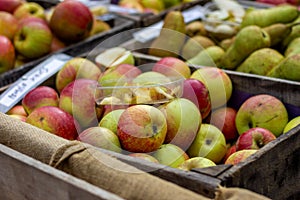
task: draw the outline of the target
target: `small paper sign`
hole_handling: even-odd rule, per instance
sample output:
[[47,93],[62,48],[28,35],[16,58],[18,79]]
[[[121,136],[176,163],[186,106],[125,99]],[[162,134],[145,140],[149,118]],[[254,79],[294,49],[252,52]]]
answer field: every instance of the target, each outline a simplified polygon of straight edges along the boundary
[[65,54],[58,54],[52,56],[32,69],[24,75],[17,81],[8,88],[5,92],[1,94],[0,99],[0,112],[5,113],[20,101],[29,91],[38,86],[49,78],[61,69],[61,68],[66,62],[72,58],[72,57]]
[[[135,33],[133,33],[133,38],[137,41],[143,43],[145,43],[159,36],[161,29],[163,25],[163,21],[161,21],[159,22],[154,24]],[[198,19],[202,19],[204,17],[203,12],[203,7],[199,5],[197,5],[193,7],[182,12],[182,14],[184,18],[185,23],[188,23]]]

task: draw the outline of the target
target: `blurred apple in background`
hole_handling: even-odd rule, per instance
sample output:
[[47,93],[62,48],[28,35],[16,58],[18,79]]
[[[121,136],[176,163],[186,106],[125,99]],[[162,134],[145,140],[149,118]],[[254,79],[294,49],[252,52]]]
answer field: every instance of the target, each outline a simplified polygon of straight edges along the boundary
[[230,155],[236,152],[236,147],[235,142],[234,144],[230,145],[232,144],[227,144],[228,146],[227,145],[227,150],[225,155],[222,160],[222,163],[226,163],[225,162]]
[[22,0],[0,0],[0,11],[4,11],[6,12],[13,13],[15,9],[24,3],[26,2]]
[[258,151],[257,149],[246,149],[238,151],[237,151],[229,156],[225,162],[225,164],[230,164],[235,165],[241,162],[242,162],[250,156]]
[[183,91],[182,98],[185,98],[190,100],[191,101],[198,107],[201,114],[202,119],[205,119],[209,114],[211,110],[211,103],[208,89],[204,83],[199,80],[195,79],[187,78],[189,79],[184,80],[183,87]]
[[190,171],[191,169],[198,168],[203,168],[207,167],[216,166],[216,164],[212,161],[206,158],[202,157],[192,157],[194,158],[190,158],[182,163],[182,164],[177,167],[179,169]]
[[47,26],[49,26],[47,21],[44,19],[34,16],[29,16],[18,20],[19,26],[20,27],[21,27],[25,24],[32,22],[32,21],[41,23]]
[[70,83],[77,79],[79,79],[84,78],[82,79],[98,80],[99,77],[101,73],[101,71],[94,63],[89,60],[85,58],[78,57],[74,57],[65,63],[61,69],[59,71],[56,76],[55,85],[56,85],[56,89],[60,92]]
[[16,32],[18,28],[18,20],[11,14],[7,12],[1,11],[0,12],[0,35],[6,36],[8,38],[12,41]]
[[110,130],[106,128],[102,127],[91,127],[87,129],[80,133],[77,139],[80,141],[93,145],[93,146],[105,149],[116,152],[121,153],[122,150],[120,144],[119,140],[116,134],[114,133]]
[[129,156],[141,159],[152,162],[156,163],[160,163],[159,162],[157,159],[150,155],[145,153],[132,153],[127,155]]
[[167,123],[165,118],[162,112],[158,109],[152,106],[146,105],[134,105],[127,108],[121,115],[118,122],[117,134],[123,149],[135,153],[145,153],[154,151],[158,149],[163,143],[165,139],[167,130]]
[[117,134],[117,127],[119,119],[121,115],[125,110],[126,109],[118,109],[110,112],[101,118],[101,119],[98,125],[101,127],[103,127],[107,128],[116,134]]
[[107,31],[111,29],[111,26],[106,22],[100,19],[99,19],[95,16],[94,15],[93,25],[91,30],[89,34],[91,36],[95,35],[104,31]]
[[45,106],[53,106],[58,107],[59,99],[58,93],[53,88],[46,86],[37,86],[39,87],[33,89],[25,95],[23,99],[22,100],[22,104],[27,114],[29,114],[34,110],[37,108]]
[[283,133],[284,128],[288,122],[288,114],[284,104],[277,97],[266,94],[259,94],[249,98],[242,104],[238,110],[236,117],[236,125],[239,135],[251,128],[256,127],[260,127],[268,129],[270,131],[277,137]]
[[173,57],[163,57],[165,58],[161,58],[158,62],[156,62],[152,69],[153,71],[161,73],[169,77],[179,77],[180,75],[184,77],[185,78],[189,78],[191,75],[191,71],[188,65],[183,61],[177,58]]
[[70,83],[61,91],[60,96],[59,107],[72,115],[78,122],[82,131],[90,127],[94,127],[98,126],[98,120],[102,114],[103,108],[96,105],[95,97],[99,91],[97,89],[97,81],[88,79],[77,79]]
[[232,83],[230,77],[222,70],[218,68],[214,67],[205,67],[203,68],[198,69],[194,72],[193,72],[190,78],[196,79],[202,81],[206,86],[208,88],[211,102],[212,109],[214,109],[222,106],[225,105],[230,98],[232,94]]
[[195,139],[190,147],[187,152],[190,157],[204,157],[209,159],[216,163],[219,163],[225,155],[227,150],[226,146],[226,142],[225,138],[223,134],[218,128],[213,125],[209,124],[205,124],[203,123],[200,127],[200,128]]
[[236,142],[236,150],[251,149],[259,149],[261,148],[270,142],[276,139],[276,136],[271,132],[267,129],[258,127],[254,127],[241,134],[238,138]]
[[296,116],[298,117],[295,117],[288,122],[284,128],[283,133],[286,133],[300,124],[300,116]]
[[21,105],[16,105],[10,109],[6,114],[12,115],[10,114],[20,115],[27,116],[27,114],[23,106]]
[[189,157],[185,152],[184,150],[183,150],[179,147],[173,144],[164,144],[160,146],[159,149],[154,152],[153,155],[159,162],[161,164],[171,167],[176,168],[184,162],[189,159]]
[[131,105],[119,105],[109,104],[105,104],[107,105],[103,105],[103,111],[104,109],[103,113],[102,117],[103,117],[112,111],[120,109],[125,109],[129,107]]
[[66,47],[67,45],[60,40],[54,35],[53,36],[51,44],[51,48],[50,53],[56,52],[57,51]]
[[24,18],[29,16],[33,16],[38,17],[44,19],[45,19],[45,10],[42,6],[37,3],[33,2],[26,2],[16,8],[13,13],[14,16],[18,19]]
[[8,116],[12,117],[13,118],[17,119],[23,122],[26,122],[27,117],[22,115],[14,114],[9,114]]
[[49,106],[45,106],[36,109],[29,115],[28,116],[26,120],[27,123],[54,134],[64,138],[67,139],[72,140],[76,139],[78,135],[77,128],[77,124],[75,119],[68,113],[57,107]]
[[52,39],[52,33],[49,27],[43,23],[38,22],[34,21],[32,21],[25,24],[19,28],[14,37],[14,43],[16,51],[21,54],[27,58],[34,59],[38,58],[50,52]]
[[213,111],[211,114],[209,122],[216,127],[221,130],[224,135],[227,142],[235,140],[239,135],[236,128],[235,121],[236,116],[237,112],[234,108],[228,107],[222,107]]
[[95,59],[95,63],[100,67],[105,69],[108,68],[114,68],[119,65],[122,64],[127,64],[134,65],[135,63],[134,57],[131,51],[124,49],[126,48],[120,47],[115,47],[107,49],[98,55],[97,55]]
[[5,36],[0,35],[0,74],[10,70],[14,68],[15,59],[16,57],[15,53],[15,49],[12,42]]
[[189,100],[184,98],[177,98],[173,100],[160,106],[159,108],[164,114],[167,121],[167,134],[165,139],[165,143],[171,143],[178,146],[184,150],[186,150],[192,143],[196,136],[202,121],[201,115],[195,104]]
[[90,10],[86,5],[79,1],[75,0],[69,0],[67,1],[63,1],[56,5],[52,14],[49,22],[51,29],[58,38],[65,42],[77,42],[82,40],[88,37],[93,25],[93,16]]

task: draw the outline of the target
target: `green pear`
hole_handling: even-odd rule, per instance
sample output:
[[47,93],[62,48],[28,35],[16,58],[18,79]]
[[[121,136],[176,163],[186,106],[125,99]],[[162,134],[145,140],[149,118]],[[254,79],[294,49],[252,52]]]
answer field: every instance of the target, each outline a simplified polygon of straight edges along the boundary
[[188,23],[186,26],[186,35],[190,37],[192,37],[198,35],[206,36],[207,34],[207,32],[204,26],[203,22],[199,21],[195,21]]
[[300,37],[298,37],[291,41],[284,52],[284,54],[286,57],[292,55],[299,53],[300,53]]
[[296,54],[289,56],[284,59],[266,75],[272,77],[285,79],[295,81],[300,81],[300,54]]
[[220,67],[233,70],[234,69],[242,63],[250,54],[259,49],[263,48],[270,47],[270,37],[267,32],[258,26],[252,25],[253,26],[248,26],[240,30],[236,36],[235,35],[235,39],[233,43],[227,50],[223,56],[220,62]]
[[200,52],[195,56],[187,61],[187,63],[191,65],[210,66],[216,67],[220,65],[220,61],[225,53],[225,52],[221,47],[217,46],[211,46]]
[[267,48],[263,48],[258,50],[257,50],[250,55],[236,70],[236,71],[254,74],[261,75],[265,75],[274,67],[280,62],[284,59],[284,56],[276,50],[275,49]]
[[227,38],[220,41],[218,45],[219,46],[225,50],[225,51],[234,43],[235,37],[235,36],[231,38]]
[[276,23],[288,23],[292,22],[298,17],[299,13],[297,7],[292,5],[284,4],[285,5],[281,5],[263,9],[253,9],[252,11],[246,12],[245,16],[243,18],[241,25],[242,28],[251,25],[256,25],[261,27],[265,27]]
[[150,48],[148,52],[151,55],[159,57],[178,57],[180,53],[180,51],[185,41],[185,25],[184,18],[181,12],[179,11],[170,11],[166,16],[164,20],[164,23],[159,36],[151,43]]
[[[284,49],[288,46],[291,41],[298,37],[300,37],[300,26],[299,24],[294,26],[293,25],[291,33],[287,36],[284,39],[281,43],[282,48]],[[296,23],[300,22],[300,14],[297,19],[296,17],[296,19],[292,22],[295,23]]]
[[273,24],[269,26],[262,28],[269,34],[271,42],[271,46],[273,47],[281,43],[292,31],[292,27],[298,25],[299,25],[299,21],[298,23],[293,23],[289,24],[279,23]]
[[204,36],[198,35],[193,37],[192,37],[188,39],[186,43],[184,45],[181,51],[181,54],[184,59],[189,59],[195,56],[201,51],[206,48],[212,46],[216,45],[215,44],[210,38]]

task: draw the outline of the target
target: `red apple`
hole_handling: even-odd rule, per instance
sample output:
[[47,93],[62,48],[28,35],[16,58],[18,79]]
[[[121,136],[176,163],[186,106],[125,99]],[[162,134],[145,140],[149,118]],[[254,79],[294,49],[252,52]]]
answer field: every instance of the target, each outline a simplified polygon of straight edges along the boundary
[[27,23],[26,23],[21,27],[19,28],[14,37],[14,44],[17,51],[21,54],[27,58],[33,59],[38,58],[45,55],[50,52],[52,39],[52,33],[49,27],[43,23],[42,23],[35,21],[31,21]]
[[26,2],[16,8],[13,13],[14,16],[18,19],[24,18],[30,16],[35,16],[40,18],[45,19],[45,10],[42,6],[35,2]]
[[165,118],[162,112],[158,109],[152,106],[146,105],[133,105],[135,106],[128,107],[121,115],[118,122],[117,133],[123,149],[131,152],[140,153],[144,153],[154,151],[158,149],[164,142],[167,130],[167,123]]
[[47,26],[48,26],[48,22],[44,19],[34,16],[29,16],[18,20],[19,26],[20,27],[24,26],[23,25],[33,21],[36,22],[42,23],[43,24]]
[[263,147],[263,146],[276,139],[276,136],[271,132],[267,129],[258,127],[254,127],[241,134],[238,138],[236,142],[236,148],[237,150],[250,149],[259,149]]
[[59,107],[69,113],[73,115],[73,116],[78,122],[82,130],[86,129],[86,128],[98,126],[98,120],[102,114],[103,108],[96,105],[95,95],[97,96],[98,91],[96,90],[98,85],[97,81],[88,79],[77,79],[70,83],[62,90],[60,94]]
[[236,149],[236,145],[234,144],[232,145],[229,147],[228,147],[225,155],[222,160],[223,160],[223,163],[225,163],[225,162],[229,156],[237,151]]
[[72,140],[76,139],[78,134],[77,129],[77,124],[75,119],[68,113],[57,107],[49,106],[45,106],[36,109],[27,117],[26,122],[32,125],[49,132],[64,138],[67,139]]
[[16,115],[20,115],[27,116],[27,114],[23,106],[21,105],[16,105],[10,109],[6,114],[10,115],[14,114]]
[[50,20],[50,26],[53,31],[55,35],[63,41],[72,42],[76,42],[82,40],[88,36],[92,28],[93,24],[93,16],[89,8],[81,2],[76,0],[67,0],[69,1],[64,1],[60,3],[55,7]]
[[212,124],[214,125],[221,130],[224,135],[227,142],[230,141],[237,139],[238,135],[239,135],[236,128],[235,121],[236,116],[237,112],[234,108],[228,107],[222,107],[215,110],[211,113],[210,120],[210,124]]
[[140,159],[156,163],[160,163],[159,162],[157,159],[150,155],[145,153],[132,153],[127,155],[133,157]]
[[211,103],[208,89],[204,83],[199,80],[195,79],[187,78],[189,79],[184,80],[182,98],[184,98],[188,99],[194,103],[199,109],[203,120],[204,119],[209,115],[209,114],[211,110]]
[[67,45],[60,40],[54,35],[53,36],[51,44],[51,48],[50,52],[52,53],[62,49],[66,47]]
[[37,108],[45,106],[54,106],[58,107],[59,98],[58,94],[53,88],[46,86],[39,86],[39,87],[32,89],[30,92],[25,95],[22,101],[22,104],[27,114],[29,114],[34,110]]
[[10,70],[14,68],[15,58],[15,49],[11,41],[5,36],[0,35],[0,74]]
[[12,117],[13,118],[17,119],[23,122],[26,122],[27,117],[22,115],[14,114],[9,114],[8,116]]
[[15,9],[24,3],[26,1],[20,0],[0,0],[0,11],[4,11],[6,12],[13,13]]
[[76,57],[75,57],[65,63],[61,69],[59,71],[56,76],[56,80],[55,85],[56,83],[56,89],[60,92],[62,91],[65,86],[77,79],[81,79],[81,78],[93,80],[97,80],[101,73],[100,69],[92,62],[89,60],[84,58]]
[[109,129],[102,127],[91,127],[87,129],[80,133],[77,139],[80,141],[93,145],[93,146],[105,149],[116,152],[121,153],[122,150],[120,144],[119,140],[116,134],[109,130]]
[[7,37],[11,40],[13,40],[15,34],[18,28],[18,20],[11,14],[7,12],[1,11],[0,12],[0,35],[6,36]]
[[244,161],[247,158],[258,151],[257,149],[243,149],[245,150],[240,150],[235,152],[229,156],[225,162],[225,164],[230,164],[235,165],[239,163]]
[[191,74],[191,71],[188,65],[183,61],[178,58],[172,57],[163,57],[165,58],[161,58],[154,66],[152,70],[163,74],[169,77],[173,77],[171,76],[177,77],[181,75],[182,76],[185,78],[189,78]]

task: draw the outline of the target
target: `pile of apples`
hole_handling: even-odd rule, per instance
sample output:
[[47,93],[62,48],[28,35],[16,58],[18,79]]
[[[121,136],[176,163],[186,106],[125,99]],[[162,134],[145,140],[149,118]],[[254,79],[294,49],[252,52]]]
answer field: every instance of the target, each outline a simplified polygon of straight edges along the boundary
[[28,2],[24,0],[0,0],[0,74],[18,67],[30,61],[34,60],[63,48],[73,43],[79,42],[92,35],[110,29],[109,25],[101,20],[97,19],[95,14],[81,2],[75,0],[71,0],[58,3],[52,10],[47,10],[35,2]]
[[[98,55],[92,60],[86,58],[76,57],[68,61],[55,76],[55,87],[45,86],[40,86],[27,93],[20,104],[12,108],[7,114],[27,123],[69,140],[78,140],[95,146],[153,162],[184,170],[213,166],[220,164],[237,164],[260,149],[265,145],[300,124],[300,116],[289,121],[287,109],[281,100],[269,94],[261,94],[252,96],[245,100],[238,109],[233,108],[228,106],[228,102],[232,97],[233,86],[230,77],[221,69],[214,67],[197,68],[193,73],[187,64],[178,58],[166,57],[151,64],[152,68],[147,71],[143,71],[136,65],[132,52],[120,47],[116,47],[105,51]],[[100,88],[125,86],[130,83],[137,83],[146,90],[136,95],[144,99],[152,98],[153,102],[165,94],[169,101],[152,104],[137,103],[133,104],[116,102],[111,98],[105,103],[97,103],[97,98],[103,92]],[[183,80],[182,85],[182,94],[178,96],[169,96],[159,90],[147,90],[147,86],[152,85],[163,86],[164,81],[168,82],[170,77],[175,72],[180,75]],[[129,94],[123,91],[122,95],[132,98]],[[161,80],[160,84],[155,80]],[[111,84],[104,86],[106,82]]]

